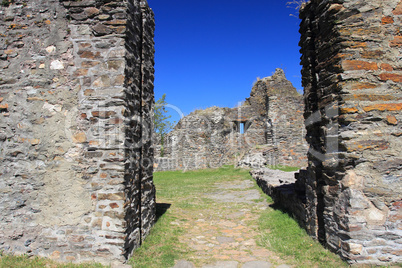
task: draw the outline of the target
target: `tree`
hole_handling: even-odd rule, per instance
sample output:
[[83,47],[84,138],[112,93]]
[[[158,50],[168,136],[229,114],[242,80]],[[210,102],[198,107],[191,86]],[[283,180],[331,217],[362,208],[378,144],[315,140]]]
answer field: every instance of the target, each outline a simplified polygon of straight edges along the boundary
[[161,148],[160,156],[163,157],[164,153],[164,140],[165,136],[174,126],[174,122],[169,121],[172,115],[168,115],[168,111],[166,109],[167,104],[165,100],[166,96],[164,93],[160,99],[156,101],[154,111],[154,132],[160,136],[160,140]]

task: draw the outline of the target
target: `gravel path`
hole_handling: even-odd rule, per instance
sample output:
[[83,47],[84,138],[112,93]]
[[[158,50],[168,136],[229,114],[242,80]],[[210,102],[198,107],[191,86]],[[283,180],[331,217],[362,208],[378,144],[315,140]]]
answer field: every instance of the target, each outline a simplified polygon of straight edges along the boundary
[[[180,219],[173,222],[170,224],[179,225],[185,229],[185,234],[180,237],[180,242],[188,245],[193,251],[188,260],[179,260],[173,268],[192,268],[197,267],[208,268],[258,268],[275,267],[282,268],[291,267],[286,264],[272,252],[257,245],[256,241],[258,235],[257,222],[261,211],[267,208],[268,204],[255,187],[254,181],[248,180],[239,180],[225,184],[216,184],[215,189],[201,198],[207,201],[206,209],[194,211],[181,209],[180,214]],[[195,267],[194,263],[202,264]]]

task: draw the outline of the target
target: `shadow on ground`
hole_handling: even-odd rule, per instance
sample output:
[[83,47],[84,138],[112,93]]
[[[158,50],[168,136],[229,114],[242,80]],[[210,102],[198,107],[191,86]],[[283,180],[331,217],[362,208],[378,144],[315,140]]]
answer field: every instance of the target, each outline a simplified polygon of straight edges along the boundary
[[171,204],[167,203],[157,203],[156,206],[156,222],[158,221],[160,217],[164,215],[171,206]]

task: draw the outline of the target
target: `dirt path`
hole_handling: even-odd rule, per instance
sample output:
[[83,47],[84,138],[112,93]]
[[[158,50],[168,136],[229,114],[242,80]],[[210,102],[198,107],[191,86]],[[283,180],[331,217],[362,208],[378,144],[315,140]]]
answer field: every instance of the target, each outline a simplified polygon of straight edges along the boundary
[[170,224],[179,226],[185,229],[185,234],[180,237],[180,241],[190,247],[193,251],[188,259],[177,262],[174,268],[185,268],[196,267],[209,268],[213,267],[220,268],[240,268],[291,267],[283,263],[274,253],[257,245],[258,233],[258,219],[261,211],[267,208],[268,204],[255,187],[254,181],[248,180],[238,180],[229,182],[231,184],[215,184],[215,189],[201,197],[197,197],[195,202],[204,202],[203,209],[192,210],[190,205],[189,209],[179,209],[177,216],[179,219]]

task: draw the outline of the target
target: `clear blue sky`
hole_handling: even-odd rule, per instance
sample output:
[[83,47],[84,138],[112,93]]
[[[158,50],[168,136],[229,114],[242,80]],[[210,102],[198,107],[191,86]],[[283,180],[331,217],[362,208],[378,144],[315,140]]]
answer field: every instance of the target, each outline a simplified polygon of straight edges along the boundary
[[285,0],[148,0],[149,5],[154,10],[156,23],[155,38],[155,99],[159,99],[166,92],[166,102],[178,107],[186,115],[197,109],[204,109],[211,106],[228,107],[235,107],[239,101],[243,101],[250,93],[252,85],[256,78],[269,76],[279,67],[284,69],[287,77],[299,91],[301,91],[300,58],[298,43],[299,39],[299,19],[289,15],[297,12],[293,9],[287,7]]

